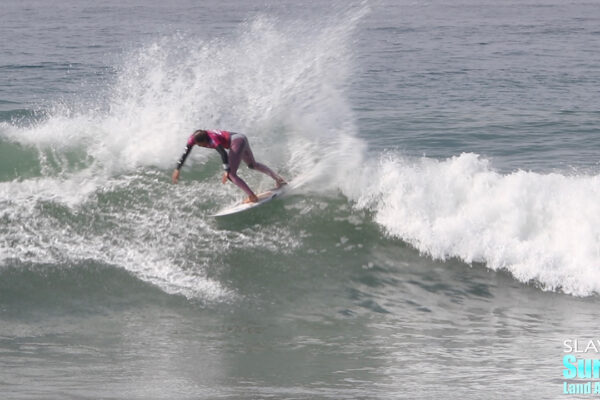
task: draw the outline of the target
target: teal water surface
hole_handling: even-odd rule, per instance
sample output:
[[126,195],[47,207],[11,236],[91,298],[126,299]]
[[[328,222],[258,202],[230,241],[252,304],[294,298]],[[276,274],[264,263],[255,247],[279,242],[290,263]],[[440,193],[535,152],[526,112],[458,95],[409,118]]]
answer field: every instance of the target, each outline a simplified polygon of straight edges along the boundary
[[[594,2],[553,0],[432,2],[382,1],[346,3],[225,1],[119,2],[7,0],[0,15],[0,233],[0,392],[9,399],[215,399],[431,399],[578,398],[565,393],[563,372],[564,340],[595,340],[600,273],[600,180],[598,176],[600,8]],[[190,155],[177,186],[169,178],[190,133],[200,127],[245,132],[257,158],[300,186],[284,197],[245,213],[218,219],[208,216],[243,197],[239,188],[219,183],[222,171],[217,153],[197,148]],[[242,166],[239,174],[257,191],[273,185],[269,178]]]

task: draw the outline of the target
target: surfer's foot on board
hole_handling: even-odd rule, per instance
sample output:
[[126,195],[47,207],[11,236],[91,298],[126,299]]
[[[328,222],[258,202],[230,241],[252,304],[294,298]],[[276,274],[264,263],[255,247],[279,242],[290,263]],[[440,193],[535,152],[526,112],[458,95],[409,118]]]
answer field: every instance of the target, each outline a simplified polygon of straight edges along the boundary
[[256,195],[252,195],[243,200],[243,204],[251,203],[255,203],[258,202],[259,199],[258,198]]
[[287,182],[282,178],[280,178],[276,180],[276,188],[278,189],[285,185],[287,185]]

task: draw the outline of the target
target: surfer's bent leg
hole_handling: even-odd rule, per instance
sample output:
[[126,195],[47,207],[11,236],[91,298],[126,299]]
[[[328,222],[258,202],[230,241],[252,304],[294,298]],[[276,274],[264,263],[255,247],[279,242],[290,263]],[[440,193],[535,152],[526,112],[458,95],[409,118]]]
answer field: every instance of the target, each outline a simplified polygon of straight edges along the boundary
[[254,157],[248,141],[246,139],[245,147],[243,151],[242,160],[247,164],[250,169],[255,169],[263,173],[268,175],[277,182],[278,186],[280,186],[285,183],[285,180],[265,165],[256,161]]
[[250,197],[256,196],[253,192],[245,182],[244,180],[237,176],[237,171],[242,158],[243,153],[247,143],[246,138],[242,135],[236,134],[234,139],[232,141],[229,153],[229,165],[230,169],[229,173],[229,177],[232,182],[239,187]]

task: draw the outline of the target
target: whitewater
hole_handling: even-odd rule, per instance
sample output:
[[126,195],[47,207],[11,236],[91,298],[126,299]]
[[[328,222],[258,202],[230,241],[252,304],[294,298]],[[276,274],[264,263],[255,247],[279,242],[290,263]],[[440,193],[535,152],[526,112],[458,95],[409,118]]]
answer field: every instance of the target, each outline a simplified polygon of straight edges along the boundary
[[[489,159],[475,153],[459,153],[447,158],[410,157],[397,150],[369,150],[370,137],[361,137],[346,93],[352,71],[351,36],[368,10],[364,7],[345,16],[342,24],[325,21],[323,29],[315,31],[295,23],[283,29],[265,17],[241,25],[234,39],[202,41],[182,34],[162,38],[126,55],[110,85],[83,103],[57,102],[33,123],[1,122],[3,145],[13,146],[38,162],[19,172],[6,166],[1,191],[4,223],[2,259],[54,261],[52,253],[68,254],[76,260],[89,258],[116,263],[146,279],[186,292],[218,297],[222,290],[213,282],[190,283],[199,278],[187,275],[167,256],[164,242],[148,253],[148,244],[123,237],[124,249],[105,248],[103,234],[95,235],[91,243],[83,244],[85,235],[68,230],[57,240],[51,216],[38,209],[47,201],[75,215],[85,208],[101,209],[99,196],[127,189],[148,198],[143,209],[101,210],[109,218],[118,218],[127,229],[136,224],[139,237],[142,232],[163,229],[164,218],[176,219],[176,225],[218,236],[204,216],[211,208],[187,215],[157,199],[157,192],[175,202],[205,204],[235,196],[235,189],[215,185],[215,177],[190,182],[185,188],[166,188],[166,178],[189,133],[200,125],[250,133],[256,152],[290,176],[308,181],[305,194],[344,195],[355,209],[369,210],[384,234],[403,240],[434,259],[458,258],[467,263],[480,263],[491,269],[506,269],[521,282],[533,282],[542,288],[584,297],[600,291],[599,179],[597,173],[565,171],[547,173],[519,170],[506,173],[497,172]],[[214,158],[208,152],[194,151],[190,170],[214,170]],[[40,225],[34,230],[23,229],[33,221]]]

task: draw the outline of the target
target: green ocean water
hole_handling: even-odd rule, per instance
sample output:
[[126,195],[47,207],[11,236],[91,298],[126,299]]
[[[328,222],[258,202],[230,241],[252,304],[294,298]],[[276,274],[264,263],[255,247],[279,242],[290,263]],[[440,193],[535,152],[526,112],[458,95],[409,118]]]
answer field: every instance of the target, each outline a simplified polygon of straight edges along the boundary
[[[0,214],[0,394],[7,399],[273,398],[280,399],[578,398],[563,392],[564,340],[594,340],[600,276],[600,181],[598,177],[599,9],[595,2],[539,0],[520,2],[438,2],[386,1],[349,3],[224,1],[45,2],[8,0],[0,14]],[[177,186],[169,178],[190,133],[199,127],[245,132],[256,157],[299,186],[282,198],[243,214],[217,219],[208,216],[244,196],[233,184],[220,184],[221,166],[217,153],[199,147],[192,152]],[[242,166],[239,174],[257,191],[271,186],[269,178]]]

